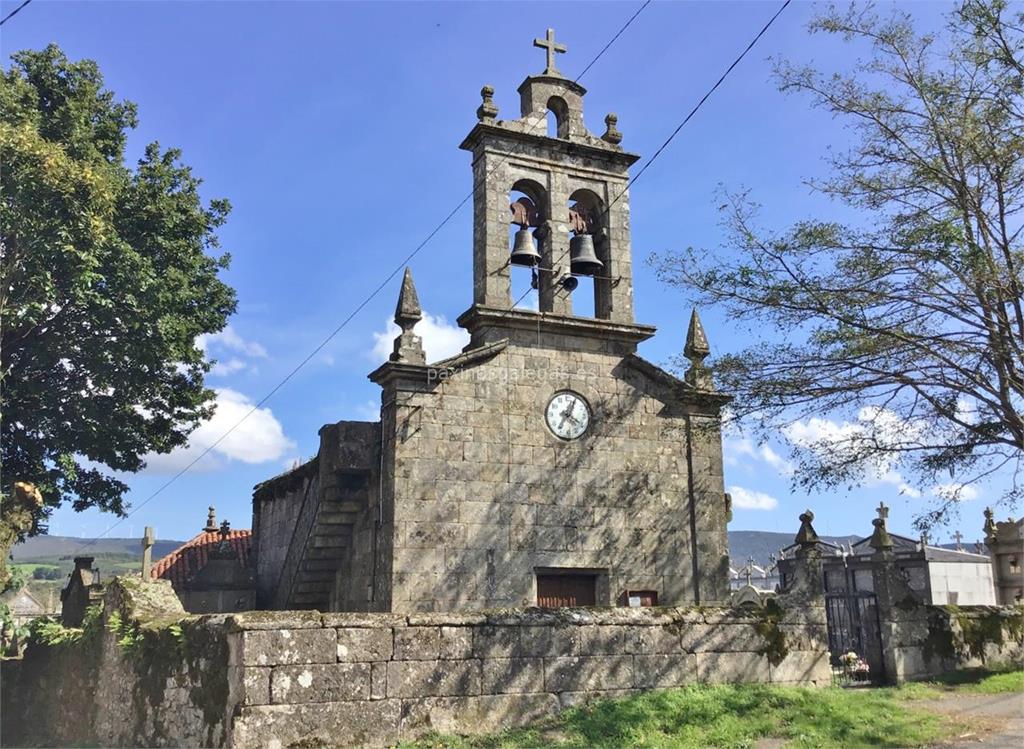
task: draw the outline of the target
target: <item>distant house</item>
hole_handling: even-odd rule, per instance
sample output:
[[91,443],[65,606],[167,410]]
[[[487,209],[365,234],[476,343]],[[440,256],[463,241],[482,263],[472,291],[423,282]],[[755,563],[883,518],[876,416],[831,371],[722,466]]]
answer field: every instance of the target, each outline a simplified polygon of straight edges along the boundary
[[255,606],[255,579],[250,563],[252,534],[249,529],[232,530],[226,519],[218,528],[214,508],[210,506],[206,525],[199,534],[166,556],[154,563],[150,575],[155,579],[164,579],[170,581],[185,609],[191,613],[219,613],[250,610]]
[[0,599],[9,606],[15,626],[23,626],[37,618],[54,614],[56,609],[53,605],[48,606],[46,601],[42,595],[34,593],[26,586],[15,591],[11,590],[0,595]]
[[1024,517],[1015,521],[1011,519],[1003,522],[995,522],[992,510],[987,508],[985,512],[985,544],[989,551],[994,571],[998,602],[1005,605],[1021,604],[1024,600]]

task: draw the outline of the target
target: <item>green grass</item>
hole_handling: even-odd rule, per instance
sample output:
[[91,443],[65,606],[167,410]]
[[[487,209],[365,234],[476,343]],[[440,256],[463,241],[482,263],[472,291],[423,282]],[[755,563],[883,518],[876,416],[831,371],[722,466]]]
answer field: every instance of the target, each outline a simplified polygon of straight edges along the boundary
[[930,681],[907,684],[895,690],[895,697],[902,699],[932,699],[949,692],[983,694],[995,694],[1024,692],[1024,670],[1015,670],[995,671],[984,669],[965,669],[940,676]]
[[468,737],[434,734],[401,746],[407,749],[505,749],[539,747],[614,749],[625,747],[669,749],[701,749],[708,747],[739,749],[752,746],[758,738],[773,737],[786,739],[788,748],[920,747],[949,737],[961,728],[947,718],[913,707],[895,697],[892,690],[778,687],[762,685],[697,686],[654,692],[614,701],[603,701],[572,709],[527,728],[513,729],[491,735]]

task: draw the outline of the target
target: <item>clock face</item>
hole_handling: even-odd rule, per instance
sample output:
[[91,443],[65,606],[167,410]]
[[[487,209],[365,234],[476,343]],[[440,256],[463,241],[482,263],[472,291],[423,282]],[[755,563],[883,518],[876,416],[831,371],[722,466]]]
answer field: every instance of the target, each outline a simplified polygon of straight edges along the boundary
[[554,434],[563,440],[573,440],[584,434],[589,426],[591,417],[590,409],[587,403],[579,394],[569,391],[562,391],[555,394],[549,403],[546,410],[546,420],[549,427]]

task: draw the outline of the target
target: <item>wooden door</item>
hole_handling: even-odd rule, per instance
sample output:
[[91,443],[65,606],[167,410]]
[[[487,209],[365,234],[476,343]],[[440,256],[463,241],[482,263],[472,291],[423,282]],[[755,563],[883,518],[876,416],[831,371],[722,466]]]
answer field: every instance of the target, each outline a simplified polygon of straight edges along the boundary
[[537,596],[538,606],[555,608],[561,607],[596,606],[596,575],[588,574],[537,574]]

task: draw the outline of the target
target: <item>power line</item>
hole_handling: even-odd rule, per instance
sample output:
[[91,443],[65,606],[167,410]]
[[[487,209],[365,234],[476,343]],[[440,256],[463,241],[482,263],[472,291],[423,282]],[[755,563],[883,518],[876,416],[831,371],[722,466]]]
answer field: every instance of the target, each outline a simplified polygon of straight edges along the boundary
[[[143,501],[97,536],[81,546],[76,552],[93,545],[148,504],[193,467],[229,436],[283,387],[351,321],[368,304],[385,288],[388,284],[462,208],[473,197],[474,191],[470,190],[426,237],[409,253],[337,327],[276,385],[233,425],[213,443],[208,446],[195,458],[176,473]],[[646,0],[587,65],[573,81],[578,82],[624,32],[653,0]],[[516,300],[505,314],[509,313],[532,289]],[[509,157],[505,157],[492,168],[492,173]],[[528,132],[538,128],[536,123]],[[26,0],[22,7],[30,1]]]
[[740,54],[729,66],[716,82],[704,95],[657,150],[629,181],[623,191],[612,201],[612,205],[628,190],[662,153],[677,135],[725,80],[733,70],[752,49],[780,15],[790,4],[792,0],[785,0],[779,8]]
[[25,0],[21,4],[10,13],[1,20],[0,21],[0,27],[33,1],[31,0]]

